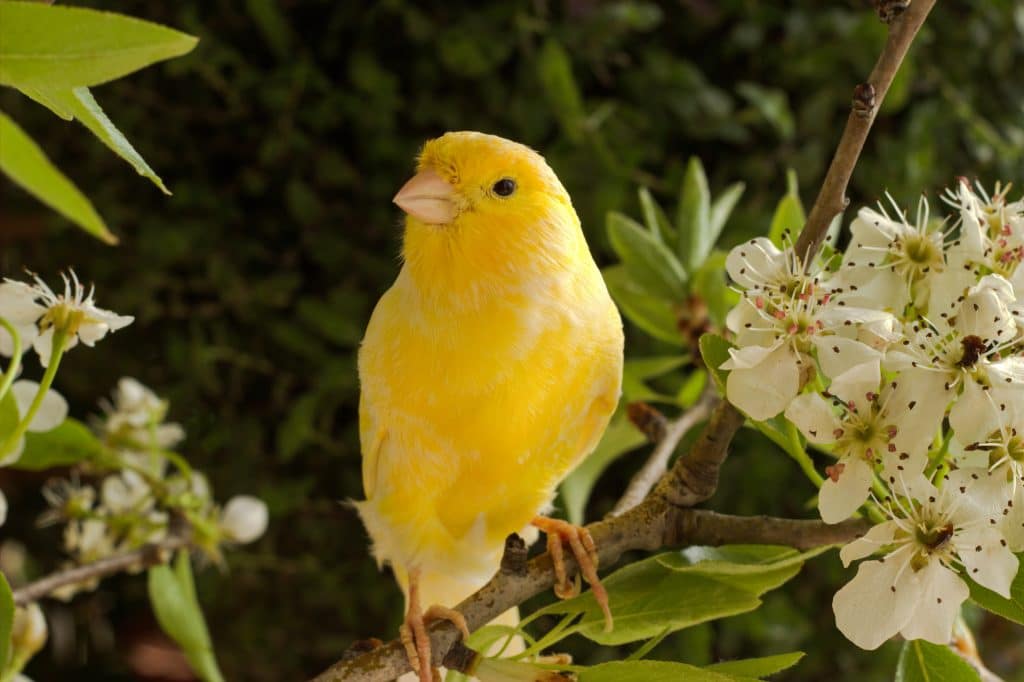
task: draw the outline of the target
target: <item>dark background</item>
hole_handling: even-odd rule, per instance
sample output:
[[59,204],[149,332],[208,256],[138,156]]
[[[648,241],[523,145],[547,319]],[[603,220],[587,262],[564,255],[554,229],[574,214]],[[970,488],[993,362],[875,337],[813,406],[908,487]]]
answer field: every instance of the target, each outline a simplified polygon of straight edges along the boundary
[[[544,153],[572,195],[599,262],[609,262],[602,222],[609,208],[637,215],[636,187],[646,183],[666,207],[673,206],[688,155],[704,159],[714,192],[739,179],[748,185],[725,239],[730,243],[765,230],[788,168],[797,169],[805,204],[810,204],[846,116],[853,86],[867,75],[884,40],[885,29],[865,2],[757,1],[449,3],[184,0],[177,2],[78,2],[158,21],[202,37],[195,52],[94,90],[108,114],[175,193],[166,198],[77,125],[63,122],[11,90],[0,91],[0,106],[29,131],[90,198],[123,243],[111,249],[79,232],[6,182],[0,185],[0,273],[16,277],[27,266],[52,282],[65,266],[97,284],[99,304],[138,319],[91,351],[73,351],[57,380],[79,418],[88,415],[121,375],[135,376],[172,400],[171,416],[187,428],[186,455],[211,478],[219,499],[249,491],[268,501],[271,527],[261,541],[228,555],[228,571],[202,570],[198,584],[222,666],[229,680],[296,680],[327,666],[357,637],[395,635],[401,608],[400,592],[369,558],[364,530],[343,499],[361,496],[355,351],[373,304],[398,271],[399,215],[389,199],[408,176],[422,140],[453,129],[477,129],[526,142]],[[1006,1],[943,1],[929,20],[884,106],[850,189],[854,205],[875,201],[887,188],[904,202],[935,194],[959,176],[1024,181],[1024,4]],[[698,663],[802,649],[810,654],[785,680],[888,679],[899,645],[866,655],[839,637],[832,623],[830,596],[847,576],[834,557],[817,559],[758,612],[672,635],[651,656]],[[27,670],[36,679],[143,680],[142,665],[162,661],[165,672],[179,667],[173,654],[161,649],[139,576],[113,579],[98,592],[48,607],[53,644]],[[807,485],[790,461],[746,434],[711,507],[734,512],[806,515]],[[59,563],[59,528],[34,529],[44,476],[4,473],[1,483],[15,511],[2,532],[27,546],[31,571],[44,572]],[[986,660],[1005,674],[1024,668],[1021,629],[972,613]],[[641,457],[634,454],[610,469],[590,502],[591,519],[607,511]],[[580,99],[544,55],[548,40],[566,49]],[[585,664],[624,654],[575,641],[569,648]],[[631,328],[626,352],[634,354],[666,350]]]

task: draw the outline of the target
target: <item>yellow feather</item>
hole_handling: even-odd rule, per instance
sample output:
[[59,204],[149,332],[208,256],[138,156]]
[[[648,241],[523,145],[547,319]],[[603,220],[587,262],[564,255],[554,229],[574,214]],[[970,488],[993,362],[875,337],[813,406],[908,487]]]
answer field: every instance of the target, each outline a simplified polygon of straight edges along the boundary
[[[366,500],[357,505],[373,540],[377,559],[395,564],[400,578],[411,566],[420,569],[428,586],[431,574],[446,575],[437,597],[448,602],[465,596],[495,571],[506,535],[523,530],[550,501],[560,480],[597,445],[620,394],[623,343],[621,321],[588,249],[568,194],[541,156],[521,145],[480,133],[459,132],[426,143],[418,167],[434,170],[455,188],[459,214],[449,225],[429,225],[407,217],[401,274],[374,309],[359,356],[361,387],[360,420]],[[490,191],[495,182],[506,177],[515,180],[516,192],[503,198]]]

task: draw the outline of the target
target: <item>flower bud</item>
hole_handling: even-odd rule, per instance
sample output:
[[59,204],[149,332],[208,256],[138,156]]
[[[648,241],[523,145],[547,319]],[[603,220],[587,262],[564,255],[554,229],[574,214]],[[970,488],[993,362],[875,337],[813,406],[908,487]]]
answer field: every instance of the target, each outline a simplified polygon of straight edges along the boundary
[[251,542],[259,538],[266,530],[268,523],[268,511],[265,503],[256,497],[243,495],[230,499],[223,510],[220,523],[221,528],[229,540],[243,544]]
[[41,609],[35,602],[23,607],[16,608],[14,618],[11,637],[12,652],[14,660],[26,662],[45,645],[48,635],[48,631],[45,619]]

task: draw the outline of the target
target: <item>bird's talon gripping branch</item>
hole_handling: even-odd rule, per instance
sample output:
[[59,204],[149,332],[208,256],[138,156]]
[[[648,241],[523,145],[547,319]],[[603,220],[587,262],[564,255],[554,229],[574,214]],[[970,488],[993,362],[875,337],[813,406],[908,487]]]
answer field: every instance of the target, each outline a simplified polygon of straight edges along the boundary
[[536,516],[531,523],[547,535],[547,547],[551,557],[556,579],[554,590],[557,597],[565,599],[579,595],[581,585],[579,573],[572,582],[567,578],[562,543],[567,542],[576,560],[583,578],[591,585],[591,589],[596,601],[604,614],[606,632],[613,629],[613,620],[609,604],[608,595],[597,573],[598,563],[598,556],[593,538],[587,529],[561,520],[540,516]]
[[408,608],[404,623],[400,627],[399,634],[411,667],[417,674],[420,682],[433,682],[440,679],[439,671],[431,665],[432,655],[430,640],[426,627],[431,622],[438,620],[450,620],[466,640],[470,634],[467,623],[463,615],[454,609],[438,605],[431,605],[424,613],[421,608],[419,594],[419,572],[413,569],[409,575]]

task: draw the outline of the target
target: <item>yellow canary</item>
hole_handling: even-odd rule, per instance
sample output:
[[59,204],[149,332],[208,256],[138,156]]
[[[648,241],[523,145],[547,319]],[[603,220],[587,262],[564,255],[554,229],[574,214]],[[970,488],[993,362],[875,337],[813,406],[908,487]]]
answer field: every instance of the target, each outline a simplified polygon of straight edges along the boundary
[[[536,526],[548,533],[548,545],[560,555],[563,538],[580,559],[599,599],[592,542],[569,524],[538,516],[551,502],[558,484],[597,444],[619,399],[623,356],[622,322],[590,253],[568,193],[541,156],[524,145],[477,132],[451,132],[424,144],[415,174],[393,199],[406,213],[401,272],[374,309],[359,355],[361,436],[365,501],[356,503],[379,562],[390,562],[408,601],[403,635],[412,665],[422,680],[431,680],[429,643],[422,621],[444,616],[464,625],[450,608],[480,587],[496,572],[506,535]],[[561,594],[572,591],[560,573]],[[420,603],[438,605],[423,614]]]

